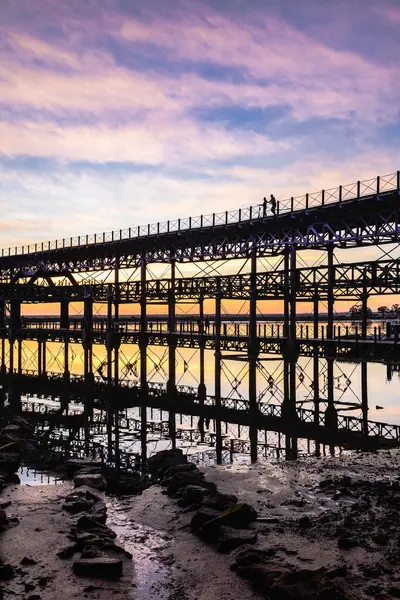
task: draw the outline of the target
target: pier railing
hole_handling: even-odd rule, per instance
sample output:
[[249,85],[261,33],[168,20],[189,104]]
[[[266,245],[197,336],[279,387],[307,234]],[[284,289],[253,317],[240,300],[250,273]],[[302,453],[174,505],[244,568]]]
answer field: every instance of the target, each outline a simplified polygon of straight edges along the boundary
[[[1,250],[1,257],[22,255],[74,247],[83,247],[95,244],[107,243],[190,230],[220,226],[263,219],[271,215],[269,209],[265,210],[262,204],[257,204],[237,209],[193,217],[182,218],[110,231],[65,238],[47,242],[33,243],[28,245],[11,247]],[[395,191],[400,191],[400,171],[334,188],[277,201],[276,214],[307,210],[330,204],[339,203],[360,198],[370,197]]]

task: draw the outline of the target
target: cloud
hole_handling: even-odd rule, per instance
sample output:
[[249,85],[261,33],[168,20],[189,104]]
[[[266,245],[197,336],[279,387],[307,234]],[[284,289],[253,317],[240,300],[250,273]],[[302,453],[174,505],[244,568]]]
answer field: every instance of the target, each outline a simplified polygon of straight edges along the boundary
[[[62,1],[58,0],[20,0],[18,6],[7,0],[0,5],[0,110],[1,168],[0,203],[11,205],[16,217],[15,227],[6,206],[2,231],[5,240],[22,239],[24,235],[18,225],[24,219],[34,223],[37,237],[56,237],[62,233],[118,227],[121,220],[135,223],[231,208],[255,202],[270,189],[285,197],[396,169],[396,131],[400,119],[398,99],[400,91],[399,61],[376,61],[368,41],[380,31],[376,43],[395,56],[398,46],[393,27],[399,14],[395,4],[385,1],[381,15],[369,3],[362,14],[362,28],[354,22],[354,13],[362,4],[338,1],[326,14],[311,0],[304,11],[293,8],[293,2],[251,0],[242,11],[241,3],[180,1],[166,3],[117,0]],[[40,222],[51,204],[53,218]],[[33,229],[28,225],[25,236],[30,237]]]

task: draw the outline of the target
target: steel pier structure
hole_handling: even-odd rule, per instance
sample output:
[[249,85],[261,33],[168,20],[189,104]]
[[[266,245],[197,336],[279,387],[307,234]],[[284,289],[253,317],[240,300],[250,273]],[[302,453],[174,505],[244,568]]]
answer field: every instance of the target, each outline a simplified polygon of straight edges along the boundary
[[[400,435],[397,426],[370,425],[368,419],[367,360],[399,362],[398,339],[387,331],[368,331],[368,297],[400,293],[400,259],[392,255],[392,250],[400,241],[400,171],[390,175],[278,202],[276,215],[267,214],[261,205],[93,235],[86,235],[0,251],[0,314],[2,402],[19,403],[23,394],[42,389],[65,400],[78,388],[89,412],[100,399],[106,405],[118,436],[118,411],[133,401],[143,407],[156,404],[169,410],[170,433],[173,440],[177,411],[216,419],[216,440],[221,439],[221,418],[240,419],[249,429],[251,459],[257,460],[257,430],[267,427],[285,434],[287,457],[296,455],[297,437],[311,435],[332,442],[335,431],[350,446],[367,440],[398,442]],[[334,388],[334,360],[361,361],[360,419],[355,423],[341,418]],[[228,407],[221,379],[224,364],[233,359],[246,364],[247,397],[241,409]],[[312,358],[314,412],[310,431],[296,397],[299,376],[298,361],[301,356]],[[176,378],[180,347],[199,350],[199,381],[195,392],[181,392]],[[261,369],[281,357],[283,394],[278,410],[265,402],[259,383]],[[166,346],[168,354],[166,385],[156,394],[150,377],[149,347]],[[360,303],[360,326],[355,330],[337,322],[334,305],[340,299],[353,299]],[[335,254],[358,248],[389,248],[379,259],[355,262],[337,260]],[[276,325],[260,320],[260,303],[272,300],[280,303],[283,323]],[[244,301],[248,311],[239,324],[224,317],[224,302]],[[50,377],[47,357],[50,344],[56,342],[63,348],[58,373]],[[58,304],[58,316],[36,318],[27,313],[26,306]],[[298,306],[301,301],[313,304],[313,325],[298,323]],[[208,393],[205,373],[206,351],[212,349],[214,366],[213,393]],[[72,346],[82,347],[82,373],[74,373],[71,367]],[[139,353],[134,367],[122,356],[121,345],[136,345]],[[195,307],[195,318],[185,320],[177,312],[185,303]],[[149,313],[154,304],[164,306],[165,321],[156,321]],[[325,361],[327,390],[319,389],[321,360]],[[315,265],[303,261],[309,250],[323,255]],[[96,366],[93,353],[99,346],[105,348],[105,360]],[[36,344],[29,369],[25,363],[25,346]],[[73,317],[71,309],[77,302],[84,307],[80,318]],[[165,270],[161,275],[154,275],[153,270],[161,264]],[[325,325],[321,327],[321,307],[326,308]],[[211,323],[206,315],[212,305]],[[128,319],[129,311],[138,315]],[[237,392],[237,380],[231,388]]]

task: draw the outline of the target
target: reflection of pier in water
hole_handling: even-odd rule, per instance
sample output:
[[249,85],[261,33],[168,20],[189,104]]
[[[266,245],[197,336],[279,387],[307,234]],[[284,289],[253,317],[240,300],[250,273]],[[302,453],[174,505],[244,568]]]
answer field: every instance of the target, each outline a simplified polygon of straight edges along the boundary
[[[368,329],[368,300],[369,296],[400,293],[400,259],[385,251],[377,260],[352,263],[340,262],[334,254],[358,247],[399,243],[400,226],[400,172],[279,203],[277,215],[269,218],[256,207],[134,229],[3,251],[0,261],[0,317],[2,402],[17,411],[25,394],[40,394],[60,399],[62,413],[66,418],[71,402],[81,400],[89,423],[97,410],[106,410],[109,436],[120,436],[122,412],[129,407],[141,407],[141,436],[147,435],[147,407],[168,411],[168,434],[175,444],[179,413],[199,418],[199,434],[204,437],[203,422],[214,422],[216,458],[220,461],[223,448],[223,422],[246,428],[251,460],[258,459],[260,431],[273,431],[283,436],[287,457],[297,456],[298,439],[314,439],[319,444],[364,447],[399,443],[399,427],[368,420],[367,361],[399,363],[400,343],[379,327]],[[336,391],[338,361],[352,361],[360,369],[360,392],[351,400]],[[334,304],[345,299],[360,302],[360,328],[335,318]],[[50,302],[59,305],[59,317],[35,318],[23,314],[23,306]],[[260,322],[261,304],[274,300],[280,303],[283,323]],[[245,323],[229,319],[226,302],[239,301],[246,305]],[[303,301],[312,305],[312,324],[299,322],[299,305]],[[180,379],[197,367],[197,387],[180,386]],[[166,319],[150,318],[149,305],[164,305]],[[189,303],[196,313],[196,318],[180,318],[177,311]],[[72,306],[81,301],[84,310],[80,318],[72,318]],[[124,318],[122,309],[140,313],[137,318]],[[151,269],[163,262],[164,272],[155,276]],[[235,274],[223,272],[227,261]],[[303,359],[310,360],[306,370],[300,365]],[[212,365],[213,374],[207,378],[207,366]],[[280,363],[278,383],[275,365]],[[189,264],[193,273],[182,272]],[[310,251],[315,263],[310,266]],[[212,323],[205,317],[212,313]],[[194,366],[194,352],[199,360]]]

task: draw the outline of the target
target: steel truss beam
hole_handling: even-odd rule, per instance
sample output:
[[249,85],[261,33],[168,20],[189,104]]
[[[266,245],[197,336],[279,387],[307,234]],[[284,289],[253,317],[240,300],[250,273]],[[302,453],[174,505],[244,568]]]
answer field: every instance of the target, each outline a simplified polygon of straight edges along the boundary
[[[8,301],[15,300],[28,303],[33,303],[62,301],[75,302],[90,297],[97,303],[107,303],[111,297],[114,302],[118,294],[118,303],[139,303],[142,299],[142,284],[145,285],[145,297],[150,302],[167,302],[173,290],[176,301],[214,298],[218,288],[223,299],[236,299],[249,300],[251,293],[251,274],[246,273],[237,275],[222,275],[192,278],[162,279],[145,280],[144,284],[140,281],[121,282],[117,285],[108,283],[54,286],[47,286],[35,284],[0,284],[0,295]],[[400,294],[400,259],[335,264],[331,268],[335,298],[354,298],[365,292],[370,295]],[[329,267],[325,265],[296,269],[295,281],[297,299],[312,300],[317,292],[320,300],[328,299],[329,283]],[[285,292],[285,271],[281,269],[256,274],[257,300],[283,299]]]
[[29,272],[31,277],[38,271],[54,273],[100,271],[114,269],[117,263],[121,269],[137,268],[144,259],[146,263],[159,262],[170,262],[171,257],[178,262],[189,262],[250,257],[252,249],[256,246],[258,256],[281,254],[286,246],[296,245],[299,250],[307,248],[321,248],[329,243],[344,248],[397,242],[400,238],[399,219],[400,215],[399,198],[399,189],[353,199],[282,214],[272,217],[251,219],[244,221],[164,233],[156,233],[138,238],[64,248],[54,248],[33,253],[0,257],[0,270],[3,281],[13,281]]

